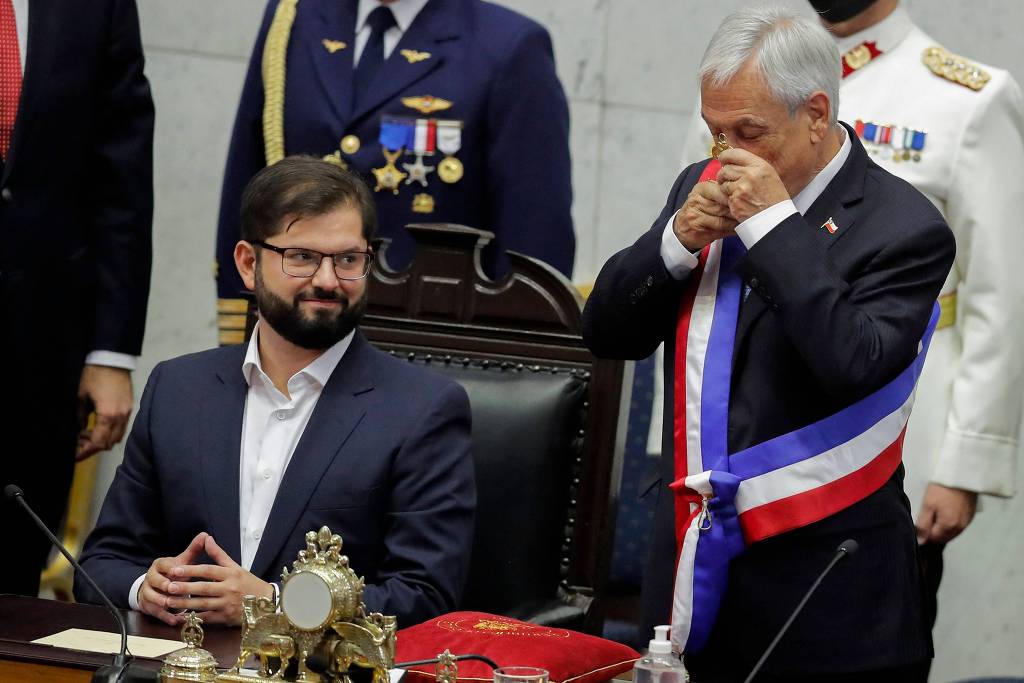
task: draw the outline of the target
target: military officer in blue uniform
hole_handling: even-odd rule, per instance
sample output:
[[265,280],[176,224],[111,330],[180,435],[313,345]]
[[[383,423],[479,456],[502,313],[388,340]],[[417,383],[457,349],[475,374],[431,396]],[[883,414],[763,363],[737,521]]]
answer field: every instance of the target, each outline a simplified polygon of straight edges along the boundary
[[571,275],[575,244],[572,221],[568,105],[556,73],[550,36],[539,24],[508,9],[480,0],[270,0],[259,32],[241,98],[228,156],[218,225],[217,262],[221,343],[241,342],[244,326],[243,288],[231,257],[239,236],[238,211],[242,189],[257,171],[287,154],[312,154],[359,172],[375,192],[382,236],[392,240],[384,258],[391,268],[405,267],[413,256],[414,244],[403,227],[412,222],[453,222],[490,230],[496,237],[481,253],[484,272],[497,277],[506,269],[505,251],[512,250],[542,259],[567,276]]

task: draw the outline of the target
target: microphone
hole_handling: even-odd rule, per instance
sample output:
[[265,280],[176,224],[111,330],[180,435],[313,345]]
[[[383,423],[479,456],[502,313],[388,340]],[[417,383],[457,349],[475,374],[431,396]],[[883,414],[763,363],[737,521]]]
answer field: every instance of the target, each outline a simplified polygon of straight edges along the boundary
[[92,578],[80,565],[60,541],[34,512],[25,499],[23,490],[15,484],[8,484],[4,489],[4,495],[7,500],[20,505],[49,540],[55,546],[101,598],[116,620],[120,629],[121,639],[120,651],[114,658],[112,665],[100,667],[93,675],[92,683],[112,683],[138,681],[156,681],[155,672],[130,667],[130,658],[127,654],[127,629],[123,616]]
[[809,599],[824,579],[832,569],[843,557],[855,554],[860,547],[855,539],[847,539],[839,545],[834,556],[830,562],[816,579],[762,655],[744,681],[744,683],[751,683],[767,659],[774,650]]

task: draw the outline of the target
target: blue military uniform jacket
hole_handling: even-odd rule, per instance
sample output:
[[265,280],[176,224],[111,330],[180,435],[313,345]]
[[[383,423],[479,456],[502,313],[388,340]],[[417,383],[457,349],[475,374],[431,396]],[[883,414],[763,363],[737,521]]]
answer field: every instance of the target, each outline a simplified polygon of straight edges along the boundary
[[[401,180],[395,193],[385,187],[375,193],[380,220],[380,236],[393,240],[386,253],[389,266],[402,267],[412,259],[414,244],[403,227],[412,222],[455,222],[495,232],[495,240],[483,251],[483,268],[493,276],[504,271],[504,251],[512,250],[540,258],[570,276],[575,244],[572,224],[568,106],[556,74],[550,37],[541,25],[507,9],[479,0],[430,0],[418,14],[375,77],[361,103],[353,104],[353,54],[358,0],[299,0],[287,43],[284,100],[284,153],[331,157],[364,176],[372,190],[378,183],[371,170],[387,165],[379,139],[382,119],[412,124],[418,119],[460,122],[460,148],[452,155],[463,165],[457,182],[443,182],[437,169],[427,174],[427,185]],[[218,232],[218,295],[223,299],[237,298],[244,289],[232,261],[232,250],[239,237],[239,207],[245,184],[266,164],[263,131],[264,85],[261,65],[267,34],[279,0],[271,0],[257,39],[237,115],[226,168]],[[408,149],[394,164],[399,172],[417,159]],[[422,158],[425,166],[437,166],[448,154],[438,151]],[[221,301],[221,313],[231,308]]]

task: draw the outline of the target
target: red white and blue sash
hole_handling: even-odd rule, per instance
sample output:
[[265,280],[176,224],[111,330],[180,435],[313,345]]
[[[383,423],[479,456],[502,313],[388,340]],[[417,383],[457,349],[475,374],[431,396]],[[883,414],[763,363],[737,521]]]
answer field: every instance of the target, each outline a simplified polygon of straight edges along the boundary
[[746,250],[737,237],[716,241],[704,249],[682,298],[676,330],[674,432],[675,481],[670,485],[676,495],[675,515],[678,555],[672,611],[672,640],[675,648],[686,653],[698,652],[707,642],[726,588],[730,561],[752,543],[819,521],[861,500],[880,488],[893,474],[901,461],[903,438],[912,407],[915,387],[938,316],[938,306],[934,309],[916,358],[900,375],[869,396],[820,421],[733,454],[728,454],[727,431],[732,359],[743,282],[733,267]]

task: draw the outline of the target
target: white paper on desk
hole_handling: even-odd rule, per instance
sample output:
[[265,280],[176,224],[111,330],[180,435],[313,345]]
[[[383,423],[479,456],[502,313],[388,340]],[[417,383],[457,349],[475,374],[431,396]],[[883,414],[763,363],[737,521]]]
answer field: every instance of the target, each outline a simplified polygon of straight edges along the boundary
[[[72,628],[32,641],[34,643],[82,651],[106,654],[116,654],[120,652],[121,637],[118,633]],[[159,658],[173,651],[185,647],[184,643],[179,641],[128,635],[128,648],[131,654],[138,657]]]

